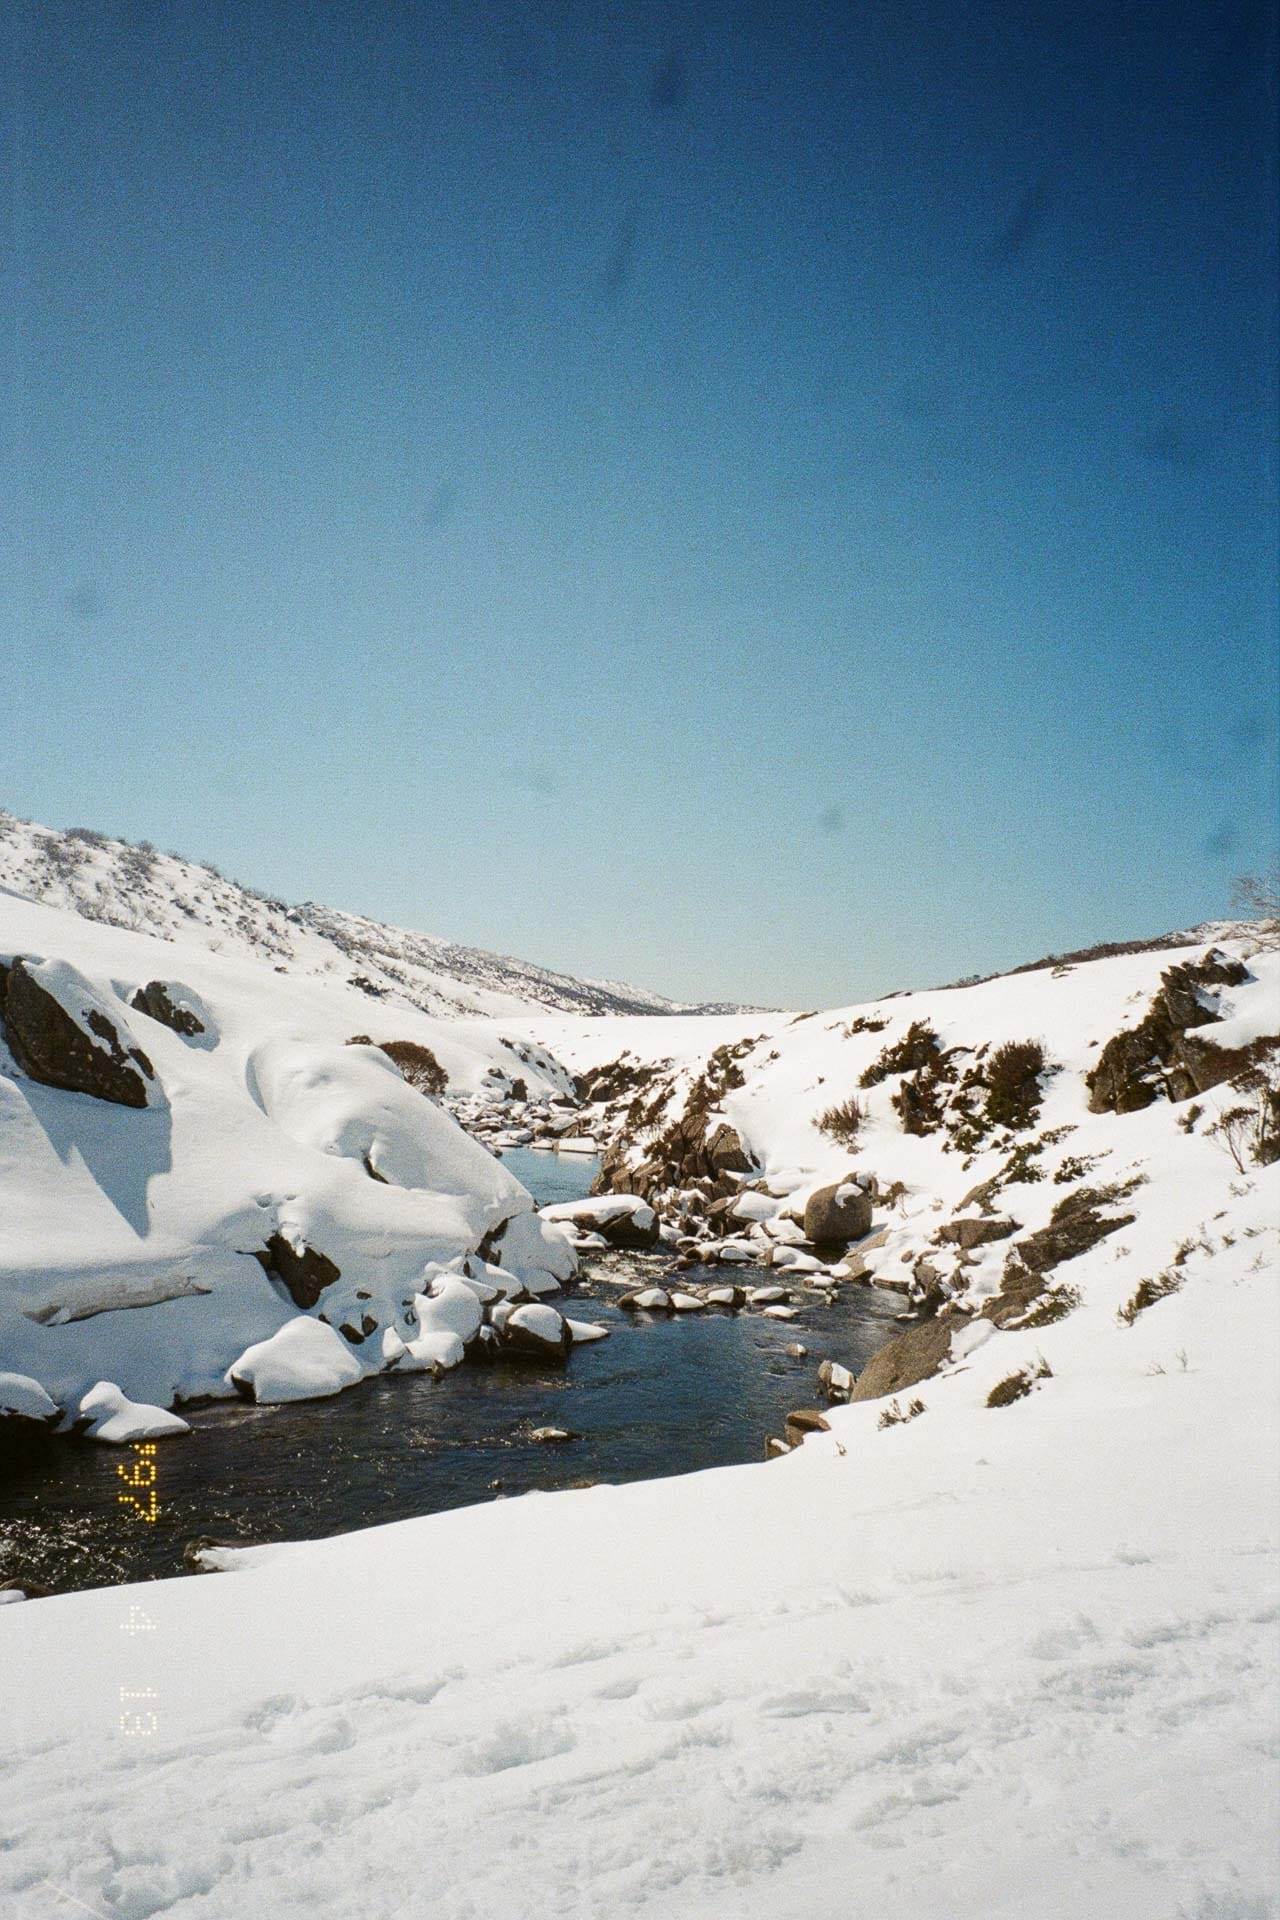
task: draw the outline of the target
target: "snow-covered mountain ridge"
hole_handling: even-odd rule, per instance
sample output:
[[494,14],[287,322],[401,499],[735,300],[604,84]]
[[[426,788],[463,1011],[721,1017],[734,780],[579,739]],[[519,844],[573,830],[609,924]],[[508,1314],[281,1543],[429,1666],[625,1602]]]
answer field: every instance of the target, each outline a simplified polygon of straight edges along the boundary
[[441,1016],[480,1014],[504,1017],[533,1008],[594,1014],[733,1011],[723,1005],[695,1007],[619,982],[584,979],[309,902],[293,906],[226,878],[212,867],[85,829],[52,830],[0,811],[0,887],[101,923],[221,953],[265,961],[283,973],[344,980],[371,998]]

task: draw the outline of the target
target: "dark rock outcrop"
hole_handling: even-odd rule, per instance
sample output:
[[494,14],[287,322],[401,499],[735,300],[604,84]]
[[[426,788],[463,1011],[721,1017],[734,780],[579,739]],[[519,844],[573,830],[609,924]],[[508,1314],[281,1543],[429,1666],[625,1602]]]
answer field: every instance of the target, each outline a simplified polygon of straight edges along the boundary
[[[271,1235],[264,1248],[252,1251],[267,1276],[283,1284],[294,1302],[301,1309],[308,1310],[317,1304],[326,1288],[341,1277],[339,1267],[322,1252],[306,1243],[296,1248],[280,1231]],[[343,1328],[349,1339],[353,1336]]]
[[133,1108],[148,1106],[148,1084],[156,1080],[153,1065],[141,1048],[127,1044],[118,1027],[96,1002],[86,982],[84,1026],[30,973],[20,957],[7,967],[0,966],[0,1018],[8,1045],[22,1073],[40,1084]]
[[1212,1001],[1213,989],[1242,984],[1250,977],[1244,964],[1213,949],[1198,961],[1176,964],[1161,974],[1161,987],[1141,1023],[1115,1034],[1105,1045],[1095,1066],[1086,1077],[1090,1112],[1122,1114],[1142,1109],[1162,1097],[1181,1102],[1238,1072],[1231,1053],[1187,1036],[1214,1023],[1219,1017]]
[[963,1214],[955,1217],[940,1228],[938,1236],[941,1241],[954,1245],[964,1251],[970,1251],[980,1246],[1011,1237],[1017,1229],[1016,1222],[1007,1217],[1001,1217]]
[[138,989],[130,1003],[132,1008],[163,1025],[183,1037],[194,1037],[206,1031],[204,1024],[190,1008],[176,1004],[167,983],[155,980]]

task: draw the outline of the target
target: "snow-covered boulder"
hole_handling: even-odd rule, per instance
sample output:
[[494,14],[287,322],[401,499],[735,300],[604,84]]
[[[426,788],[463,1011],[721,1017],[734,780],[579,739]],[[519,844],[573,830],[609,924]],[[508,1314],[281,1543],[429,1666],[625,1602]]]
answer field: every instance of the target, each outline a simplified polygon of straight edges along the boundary
[[[439,1374],[461,1365],[466,1355],[466,1349],[460,1335],[447,1328],[438,1327],[427,1329],[402,1343],[403,1350],[394,1363],[397,1371],[427,1371]],[[477,1329],[477,1337],[484,1329]]]
[[610,1329],[606,1324],[595,1322],[585,1322],[566,1317],[566,1323],[573,1344],[584,1344],[596,1342],[609,1337]]
[[497,1231],[489,1235],[484,1245],[489,1259],[519,1279],[530,1293],[553,1292],[576,1274],[578,1263],[574,1248],[564,1229],[530,1208],[512,1214]]
[[509,1172],[432,1101],[407,1083],[394,1062],[378,1047],[279,1038],[266,1041],[252,1051],[249,1066],[250,1083],[269,1118],[294,1141],[325,1154],[356,1161],[377,1181],[401,1188],[484,1194],[493,1226],[532,1205],[527,1193]]
[[61,1419],[61,1411],[57,1404],[39,1383],[27,1376],[11,1372],[0,1372],[0,1420],[17,1419],[51,1424]]
[[803,1227],[806,1238],[817,1245],[845,1244],[861,1238],[871,1230],[872,1204],[869,1194],[850,1176],[842,1182],[820,1187],[810,1194],[804,1209]]
[[622,1249],[646,1251],[656,1245],[659,1237],[658,1219],[655,1211],[641,1196],[632,1194],[608,1194],[544,1207],[539,1211],[542,1219],[601,1236],[612,1246]]
[[303,1315],[289,1321],[268,1339],[251,1345],[227,1371],[227,1382],[243,1395],[265,1405],[332,1395],[359,1382],[365,1373],[350,1347],[334,1329],[323,1322]]
[[29,1078],[51,1087],[127,1107],[146,1108],[155,1090],[155,1071],[147,1054],[135,1043],[118,1005],[113,1005],[75,967],[62,960],[30,961],[16,957],[9,967],[0,967],[0,1024],[15,1062]]
[[571,1342],[570,1329],[564,1318],[554,1309],[541,1302],[516,1306],[503,1314],[500,1334],[503,1350],[519,1355],[546,1360],[564,1360]]
[[205,1035],[216,1040],[216,1034],[210,1034],[212,1019],[201,997],[190,989],[171,982],[153,980],[136,990],[130,1002],[131,1007],[186,1039],[195,1039]]
[[618,1308],[625,1311],[669,1311],[672,1307],[672,1297],[668,1291],[661,1287],[653,1286],[633,1291],[623,1295],[617,1301]]
[[461,1276],[437,1269],[431,1278],[428,1289],[415,1295],[413,1305],[420,1334],[452,1333],[464,1346],[475,1337],[483,1321],[483,1308],[472,1286]]
[[190,1428],[187,1422],[169,1411],[129,1400],[115,1383],[99,1382],[79,1399],[74,1421],[88,1438],[109,1444],[121,1444],[188,1433]]

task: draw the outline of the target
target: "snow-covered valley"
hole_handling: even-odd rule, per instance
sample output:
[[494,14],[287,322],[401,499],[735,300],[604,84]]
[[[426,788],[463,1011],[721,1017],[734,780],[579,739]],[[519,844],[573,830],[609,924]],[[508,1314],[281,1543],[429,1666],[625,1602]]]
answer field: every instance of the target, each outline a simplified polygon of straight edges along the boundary
[[[1280,1173],[1274,1092],[1280,953],[1246,929],[823,1013],[578,1012],[580,1001],[432,1005],[419,978],[372,995],[345,972],[162,923],[163,938],[24,893],[17,863],[0,898],[5,1044],[0,1070],[0,1435],[78,1427],[165,1500],[166,1458],[197,1459],[202,1436],[156,1430],[191,1402],[251,1402],[269,1446],[273,1404],[316,1393],[316,1419],[400,1372],[447,1404],[455,1364],[585,1366],[596,1328],[574,1308],[574,1277],[630,1249],[609,1310],[651,1344],[753,1323],[800,1347],[770,1459],[669,1478],[505,1498],[313,1541],[210,1553],[214,1574],[48,1597],[0,1608],[10,1738],[0,1772],[0,1887],[16,1913],[212,1918],[244,1911],[523,1920],[630,1913],[785,1920],[833,1900],[885,1914],[1260,1920],[1276,1911]],[[490,1148],[556,1139],[603,1151],[598,1195],[544,1211]],[[846,1302],[875,1301],[888,1339],[853,1353]],[[149,1523],[123,1497],[120,1527]]]

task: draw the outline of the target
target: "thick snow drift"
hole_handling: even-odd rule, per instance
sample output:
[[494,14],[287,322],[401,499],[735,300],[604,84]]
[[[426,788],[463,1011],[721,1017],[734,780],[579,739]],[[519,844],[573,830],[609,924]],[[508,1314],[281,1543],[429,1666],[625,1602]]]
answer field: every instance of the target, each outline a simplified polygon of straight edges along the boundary
[[[21,956],[25,975],[69,1010],[74,1031],[111,1055],[103,1069],[134,1072],[134,1049],[145,1057],[145,1105],[129,1106],[107,1076],[105,1098],[43,1083],[0,1043],[0,1365],[37,1381],[71,1417],[83,1393],[107,1381],[127,1399],[164,1407],[186,1396],[232,1393],[228,1370],[303,1312],[330,1322],[344,1365],[325,1374],[336,1386],[385,1364],[380,1334],[392,1329],[407,1343],[419,1332],[409,1313],[426,1269],[500,1240],[502,1264],[539,1291],[571,1275],[576,1260],[565,1236],[535,1218],[528,1192],[433,1100],[406,1082],[380,1048],[345,1044],[362,1033],[417,1043],[461,1086],[489,1084],[515,1046],[498,1027],[462,1032],[410,1011],[373,1018],[367,997],[334,980],[282,979],[261,962],[228,959],[91,922],[7,895],[0,896],[0,963]],[[531,1084],[560,1092],[564,1073],[521,1062]]]

